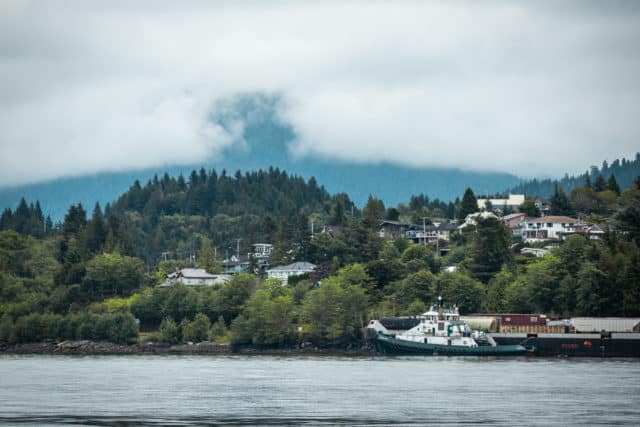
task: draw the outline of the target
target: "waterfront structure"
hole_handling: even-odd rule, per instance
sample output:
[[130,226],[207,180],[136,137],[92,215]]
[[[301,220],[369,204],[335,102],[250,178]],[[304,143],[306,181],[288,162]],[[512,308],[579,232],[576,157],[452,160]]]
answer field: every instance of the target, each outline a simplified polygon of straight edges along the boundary
[[275,267],[266,271],[269,278],[275,278],[281,281],[283,285],[287,285],[289,277],[296,276],[313,272],[317,267],[316,265],[308,262],[296,262],[289,265]]
[[190,286],[207,286],[222,285],[230,280],[230,276],[225,274],[210,274],[203,269],[189,268],[182,269],[176,269],[176,271],[166,276],[164,283],[159,286],[166,287],[181,283]]

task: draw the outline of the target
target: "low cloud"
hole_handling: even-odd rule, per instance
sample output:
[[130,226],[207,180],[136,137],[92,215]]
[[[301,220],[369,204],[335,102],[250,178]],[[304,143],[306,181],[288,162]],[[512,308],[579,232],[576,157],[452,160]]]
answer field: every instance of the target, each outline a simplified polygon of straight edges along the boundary
[[[247,93],[278,95],[279,119],[291,126],[297,137],[290,147],[291,156],[314,156],[363,163],[383,161],[415,167],[452,167],[509,172],[529,176],[579,172],[605,159],[634,155],[640,139],[640,54],[640,10],[632,1],[601,9],[598,3],[588,3],[430,2],[271,3],[201,2],[179,7],[172,2],[90,4],[85,2],[46,3],[14,1],[0,5],[0,150],[0,185],[13,185],[68,175],[176,164],[202,163],[223,153],[225,148],[242,142],[243,118],[229,110],[230,101]],[[224,126],[216,117],[225,116]]]

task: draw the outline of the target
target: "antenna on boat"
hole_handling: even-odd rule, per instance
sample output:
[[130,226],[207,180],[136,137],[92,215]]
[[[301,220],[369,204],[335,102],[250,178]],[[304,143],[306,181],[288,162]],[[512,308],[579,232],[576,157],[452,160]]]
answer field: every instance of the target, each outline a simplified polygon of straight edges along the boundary
[[444,315],[442,303],[442,297],[440,294],[438,297],[438,319],[440,320],[444,320]]

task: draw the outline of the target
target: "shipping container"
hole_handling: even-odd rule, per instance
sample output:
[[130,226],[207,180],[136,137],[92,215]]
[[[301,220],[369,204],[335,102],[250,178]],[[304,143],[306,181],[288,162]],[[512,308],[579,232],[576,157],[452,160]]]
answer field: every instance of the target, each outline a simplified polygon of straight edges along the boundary
[[472,330],[482,330],[490,332],[497,332],[499,323],[495,317],[475,316],[461,316],[460,320],[464,321]]
[[542,314],[503,314],[493,313],[487,314],[476,313],[468,315],[471,317],[493,317],[497,319],[500,325],[530,326],[533,325],[546,325],[548,319],[546,315]]
[[637,331],[640,324],[640,318],[625,318],[607,317],[603,318],[589,317],[575,317],[570,319],[572,327],[576,332],[599,332],[603,331],[610,332],[632,332]]
[[569,332],[568,328],[564,326],[531,325],[501,325],[500,329],[500,333],[516,333],[535,334],[546,333],[561,334]]

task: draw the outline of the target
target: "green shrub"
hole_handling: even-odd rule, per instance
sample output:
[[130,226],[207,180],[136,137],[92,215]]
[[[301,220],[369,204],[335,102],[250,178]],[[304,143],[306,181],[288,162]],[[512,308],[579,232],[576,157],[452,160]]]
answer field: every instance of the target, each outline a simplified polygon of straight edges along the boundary
[[176,343],[180,341],[180,331],[177,325],[173,319],[169,317],[163,319],[160,325],[159,332],[159,337],[161,342],[166,343],[172,344]]
[[182,324],[182,337],[183,341],[198,342],[206,341],[208,337],[211,326],[210,322],[207,316],[201,313],[198,313],[193,321],[189,321],[185,320]]

